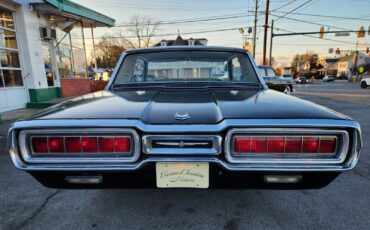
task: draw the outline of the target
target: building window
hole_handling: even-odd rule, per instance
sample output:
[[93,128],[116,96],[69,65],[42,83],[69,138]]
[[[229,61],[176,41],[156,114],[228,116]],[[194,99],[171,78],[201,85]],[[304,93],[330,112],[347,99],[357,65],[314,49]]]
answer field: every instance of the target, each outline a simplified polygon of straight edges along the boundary
[[56,50],[56,55],[58,60],[58,64],[59,74],[61,78],[87,78],[87,60],[86,53],[84,45],[83,36],[82,31],[83,33],[82,27],[76,23],[73,28],[68,34],[64,31],[56,27],[57,37],[57,41],[59,41],[59,44]]
[[16,33],[14,23],[13,13],[12,12],[2,8],[0,8],[0,88],[7,87],[19,87],[23,86],[23,82],[20,63],[18,45],[17,47]]

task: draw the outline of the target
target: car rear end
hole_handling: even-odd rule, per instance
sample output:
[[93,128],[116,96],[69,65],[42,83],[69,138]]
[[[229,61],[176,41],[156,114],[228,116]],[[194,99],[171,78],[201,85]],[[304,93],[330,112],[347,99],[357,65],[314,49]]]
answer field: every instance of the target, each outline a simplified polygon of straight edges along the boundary
[[45,186],[63,188],[112,188],[116,187],[135,188],[151,187],[231,188],[320,188],[331,182],[339,173],[352,169],[357,163],[361,146],[361,133],[358,123],[349,120],[329,121],[314,120],[310,121],[260,120],[229,121],[216,125],[145,125],[137,122],[121,121],[74,121],[72,125],[67,125],[62,121],[37,122],[33,121],[16,122],[9,132],[9,144],[11,157],[16,167],[29,172]]

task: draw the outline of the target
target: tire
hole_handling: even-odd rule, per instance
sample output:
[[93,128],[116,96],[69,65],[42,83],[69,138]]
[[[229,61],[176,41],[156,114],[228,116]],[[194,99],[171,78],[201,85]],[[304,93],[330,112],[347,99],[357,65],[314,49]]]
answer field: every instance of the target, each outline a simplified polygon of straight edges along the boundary
[[365,81],[362,81],[361,84],[361,88],[365,89],[366,87],[367,89],[367,85]]
[[288,95],[292,94],[291,93],[291,87],[290,86],[286,86],[283,92]]

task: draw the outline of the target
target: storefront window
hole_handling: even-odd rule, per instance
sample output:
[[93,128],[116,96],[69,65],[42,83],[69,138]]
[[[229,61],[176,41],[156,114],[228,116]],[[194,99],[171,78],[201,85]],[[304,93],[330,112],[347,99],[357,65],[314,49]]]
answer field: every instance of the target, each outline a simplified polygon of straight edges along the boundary
[[2,75],[0,72],[0,88],[3,88],[4,86],[4,80]]
[[0,47],[8,48],[13,49],[17,49],[18,47],[17,48],[16,36],[15,32],[2,29],[0,29]]
[[18,87],[23,86],[23,84],[21,70],[7,70],[3,69],[2,71],[4,78],[5,87]]
[[0,87],[19,87],[23,86],[23,81],[20,63],[19,57],[19,53],[16,38],[16,34],[14,26],[14,21],[12,12],[8,11],[4,9],[0,8]]
[[6,27],[4,28],[14,29],[14,21],[12,12],[9,11],[4,9],[0,8],[0,27]]
[[83,40],[82,29],[77,22],[68,35],[63,31],[57,28],[57,40],[62,39],[59,44],[56,50],[56,54],[58,61],[58,68],[60,77],[73,78],[87,78],[86,53],[83,44]]
[[20,64],[18,54],[18,52],[11,51],[5,50],[0,50],[0,61],[1,67],[9,67],[20,68]]
[[43,47],[44,55],[43,55],[45,70],[45,75],[47,79],[48,86],[54,86],[54,75],[53,71],[51,58],[50,53],[50,48],[48,44],[44,44]]

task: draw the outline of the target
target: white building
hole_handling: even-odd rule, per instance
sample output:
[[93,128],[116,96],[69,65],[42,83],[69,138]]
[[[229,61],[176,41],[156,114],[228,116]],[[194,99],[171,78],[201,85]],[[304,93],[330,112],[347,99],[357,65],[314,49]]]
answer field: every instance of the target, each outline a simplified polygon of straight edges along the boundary
[[[350,77],[352,76],[353,68],[354,68],[356,55],[355,54],[351,54],[353,55],[346,56],[342,58],[338,61],[338,66],[337,77],[343,76]],[[370,59],[368,55],[360,52],[361,53],[358,53],[357,63],[357,67],[364,66],[370,63]]]
[[[87,66],[86,41],[85,36],[93,37],[93,27],[109,27],[114,26],[115,20],[95,11],[67,0],[0,0],[0,112],[26,107],[26,104],[44,101],[54,98],[61,97],[62,78],[87,78]],[[85,35],[88,31],[89,35]]]

